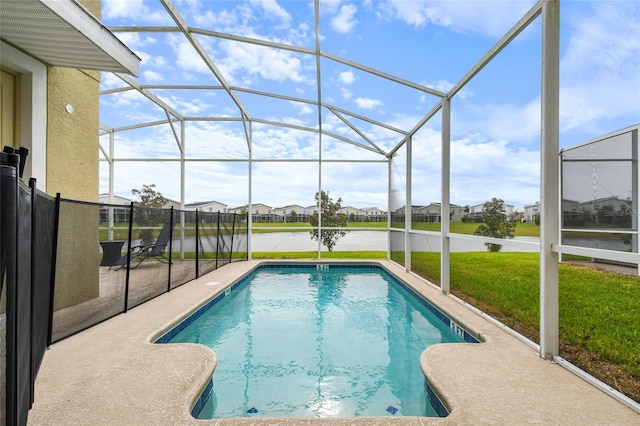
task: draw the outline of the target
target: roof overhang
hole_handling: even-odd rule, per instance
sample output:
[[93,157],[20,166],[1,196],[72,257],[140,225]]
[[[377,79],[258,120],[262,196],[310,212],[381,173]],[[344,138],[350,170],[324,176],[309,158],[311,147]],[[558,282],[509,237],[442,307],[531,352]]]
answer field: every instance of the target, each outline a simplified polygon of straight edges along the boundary
[[0,0],[0,39],[44,63],[54,66],[118,72],[138,76],[140,59],[83,7],[74,0]]

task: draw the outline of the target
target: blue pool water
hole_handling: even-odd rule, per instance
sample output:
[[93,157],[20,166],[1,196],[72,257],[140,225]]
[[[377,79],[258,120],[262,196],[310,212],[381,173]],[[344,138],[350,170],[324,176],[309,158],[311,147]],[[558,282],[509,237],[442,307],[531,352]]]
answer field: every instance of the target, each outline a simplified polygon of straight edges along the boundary
[[212,384],[193,412],[198,418],[220,418],[253,416],[286,417],[419,416],[447,415],[438,400],[433,406],[428,400],[435,397],[427,386],[419,362],[420,354],[430,345],[447,342],[478,341],[378,266],[325,266],[309,265],[276,267],[269,265],[260,267],[159,339],[159,343],[196,342],[212,348],[218,356],[218,364],[212,378]]

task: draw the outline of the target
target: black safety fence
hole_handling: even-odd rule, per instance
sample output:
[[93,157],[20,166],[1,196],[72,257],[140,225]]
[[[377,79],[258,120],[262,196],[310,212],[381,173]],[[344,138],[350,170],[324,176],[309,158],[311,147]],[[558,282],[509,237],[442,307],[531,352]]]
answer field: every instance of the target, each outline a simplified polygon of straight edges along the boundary
[[[171,208],[151,208],[129,204],[128,222],[115,221],[118,210],[121,218],[122,205],[83,202],[58,198],[59,211],[58,222],[58,238],[52,334],[53,343],[130,309],[233,261],[246,260],[248,255],[247,222],[246,215],[187,211]],[[236,239],[240,244],[223,251],[219,248],[227,246],[227,239]]]
[[5,368],[0,369],[2,396],[0,404],[0,423],[9,425],[26,424],[28,412],[34,400],[34,383],[47,346],[50,327],[50,310],[55,221],[55,200],[36,189],[36,182],[32,178],[27,186],[21,178],[27,152],[23,149],[17,152],[7,148],[0,156],[0,251],[0,354]]
[[132,204],[127,206],[84,202],[49,196],[37,190],[35,179],[26,185],[20,177],[19,157],[2,154],[0,189],[0,245],[1,249],[0,312],[0,356],[7,367],[0,370],[0,424],[26,424],[28,413],[34,399],[34,382],[47,346],[110,318],[231,262],[246,260],[248,255],[248,223],[246,215],[147,208]]

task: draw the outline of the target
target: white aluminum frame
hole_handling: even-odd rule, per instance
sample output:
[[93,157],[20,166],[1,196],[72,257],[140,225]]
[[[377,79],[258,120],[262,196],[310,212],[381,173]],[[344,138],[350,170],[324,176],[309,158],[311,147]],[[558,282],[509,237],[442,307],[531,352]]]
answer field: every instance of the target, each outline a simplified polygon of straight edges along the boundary
[[[110,28],[115,32],[182,32],[222,84],[218,86],[180,86],[138,85],[130,77],[118,75],[130,86],[127,90],[137,90],[166,111],[168,120],[109,130],[114,132],[151,125],[181,122],[182,130],[175,140],[181,148],[181,207],[184,207],[184,168],[188,161],[248,161],[248,206],[251,211],[252,196],[252,163],[259,161],[284,161],[280,160],[255,160],[252,151],[252,123],[260,123],[317,133],[319,146],[318,158],[286,161],[311,161],[318,164],[318,191],[322,190],[322,167],[324,163],[350,160],[328,160],[322,158],[322,136],[326,135],[381,155],[381,162],[388,162],[388,233],[401,232],[405,235],[405,268],[411,272],[411,235],[439,235],[441,242],[441,279],[440,292],[450,293],[450,240],[457,239],[514,245],[520,247],[539,247],[541,259],[540,266],[540,345],[528,343],[537,348],[540,356],[548,360],[559,361],[558,314],[558,271],[559,253],[591,255],[595,250],[560,245],[559,108],[559,92],[560,0],[539,0],[446,94],[325,52],[320,49],[319,0],[314,0],[316,49],[310,49],[188,27],[170,0],[160,0],[175,22],[177,27],[126,27]],[[441,204],[443,213],[450,210],[451,122],[451,101],[481,70],[520,34],[540,17],[542,21],[542,40],[541,139],[540,143],[541,159],[540,205],[542,218],[540,243],[525,242],[451,233],[449,214],[442,214],[441,233],[411,230],[412,148],[412,136],[439,112],[442,111],[441,158],[442,175],[441,186]],[[193,34],[282,49],[316,56],[317,96],[316,100],[296,98],[235,87],[228,85],[212,60],[193,36]],[[321,58],[332,60],[396,83],[419,90],[438,99],[434,107],[408,132],[340,108],[325,102],[322,97],[320,63]],[[244,160],[184,159],[184,123],[193,120],[212,120],[243,121],[248,147],[248,158]],[[222,118],[183,116],[153,95],[152,90],[157,88],[174,89],[187,88],[225,91],[238,107],[239,117]],[[309,128],[252,117],[233,92],[246,92],[256,95],[315,105],[318,110],[318,128]],[[405,226],[401,229],[391,227],[391,193],[392,159],[406,143],[406,163]],[[387,153],[348,120],[347,115],[398,133],[399,143]],[[325,131],[322,126],[322,115],[325,108],[358,134],[367,144]],[[638,254],[597,250],[598,257],[640,263]],[[114,159],[112,151],[102,150],[108,162],[133,160],[124,158]],[[249,214],[249,253],[251,250],[251,231],[253,225]],[[391,238],[388,239],[388,259],[391,252]],[[321,255],[321,243],[318,241],[318,259]],[[159,159],[153,161],[176,161],[169,159]],[[114,177],[110,175],[110,191]]]

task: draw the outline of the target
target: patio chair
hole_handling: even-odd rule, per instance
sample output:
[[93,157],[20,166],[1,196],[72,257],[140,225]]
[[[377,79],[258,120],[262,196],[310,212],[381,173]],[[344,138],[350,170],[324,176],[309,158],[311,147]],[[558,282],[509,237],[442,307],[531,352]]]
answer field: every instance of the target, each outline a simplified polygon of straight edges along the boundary
[[128,255],[126,255],[116,261],[112,267],[116,267],[115,270],[121,269],[121,268],[126,266],[129,260],[130,269],[134,269],[140,265],[145,259],[153,258],[164,263],[169,263],[169,259],[164,256],[172,233],[172,227],[170,222],[166,222],[163,227],[156,241],[152,244],[145,244],[132,247]]

